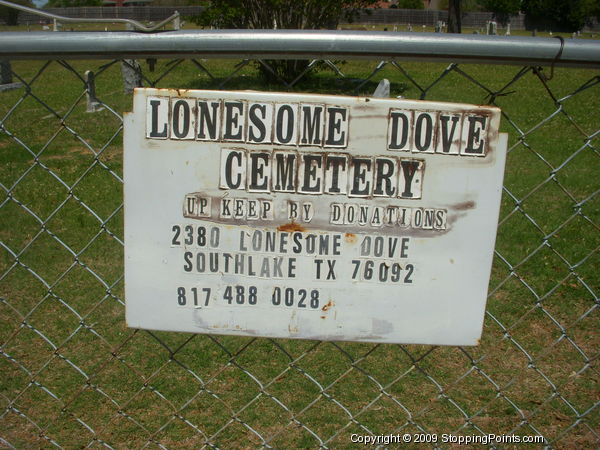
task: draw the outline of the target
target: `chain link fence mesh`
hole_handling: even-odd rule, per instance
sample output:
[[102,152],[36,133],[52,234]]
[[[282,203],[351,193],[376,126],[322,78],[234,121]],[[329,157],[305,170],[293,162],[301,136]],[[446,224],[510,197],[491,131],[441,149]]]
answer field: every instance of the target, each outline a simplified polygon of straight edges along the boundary
[[[437,434],[437,442],[427,441],[424,447],[453,447],[441,440],[443,434],[470,436],[501,435],[538,436],[544,447],[595,448],[600,444],[598,396],[598,250],[599,246],[598,119],[600,115],[600,76],[587,70],[427,63],[315,61],[296,79],[267,84],[259,77],[257,66],[269,67],[269,61],[184,59],[151,61],[12,61],[13,81],[22,83],[19,89],[0,92],[0,447],[94,447],[123,448],[350,447],[358,437],[412,433]],[[333,94],[370,95],[381,78],[389,78],[393,97],[498,105],[503,111],[503,130],[511,134],[503,198],[482,342],[478,347],[442,347],[228,337],[133,330],[125,326],[123,287],[122,112],[131,109],[131,95],[123,92],[121,65],[137,72],[147,87],[283,90]],[[513,444],[493,441],[486,446],[501,449]],[[94,72],[95,92],[91,93],[88,70]],[[378,447],[400,446],[392,441],[379,440]],[[90,112],[85,98],[90,92],[94,105]]]

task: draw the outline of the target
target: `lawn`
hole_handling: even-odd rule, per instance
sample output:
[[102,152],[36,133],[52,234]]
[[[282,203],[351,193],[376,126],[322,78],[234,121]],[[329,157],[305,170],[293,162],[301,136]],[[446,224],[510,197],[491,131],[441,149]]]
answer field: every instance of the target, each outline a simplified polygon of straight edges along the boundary
[[[503,110],[502,131],[509,133],[509,152],[488,304],[481,346],[464,348],[247,338],[144,331],[126,328],[124,316],[123,273],[122,144],[121,114],[131,109],[131,94],[124,94],[119,61],[12,61],[15,78],[29,87],[0,93],[0,444],[23,447],[108,445],[112,447],[281,447],[351,447],[350,434],[428,433],[542,435],[550,445],[561,448],[594,448],[599,445],[598,390],[598,260],[600,211],[598,195],[598,118],[600,114],[600,78],[597,71],[557,68],[549,80],[550,70],[467,64],[456,66],[419,62],[387,64],[368,80],[378,62],[336,61],[343,77],[328,68],[312,74],[291,88],[262,82],[253,62],[239,68],[236,60],[159,60],[154,68],[140,60],[148,86],[191,89],[224,88],[371,95],[381,78],[390,79],[392,97],[497,105]],[[96,92],[105,109],[87,114],[83,78],[88,69],[96,73]]]

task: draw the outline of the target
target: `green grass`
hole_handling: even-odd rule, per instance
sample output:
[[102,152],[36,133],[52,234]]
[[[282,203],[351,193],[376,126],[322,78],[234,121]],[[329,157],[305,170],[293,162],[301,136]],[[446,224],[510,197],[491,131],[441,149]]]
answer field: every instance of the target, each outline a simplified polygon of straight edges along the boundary
[[[414,33],[425,32],[435,32],[435,26],[427,26],[413,25],[410,29],[408,24],[375,24],[371,25],[357,24],[340,24],[337,29],[346,30],[373,31],[388,31],[393,32],[395,25],[398,32],[406,32],[412,29]],[[73,31],[123,31],[127,29],[124,23],[65,23],[59,26],[62,31],[68,32]],[[9,26],[4,24],[0,24],[0,32],[7,31],[52,31],[53,26],[52,23],[45,24],[39,23],[33,23],[28,25]],[[197,29],[203,29],[204,27],[195,24],[187,17],[183,17],[181,28],[186,30]],[[538,31],[535,36],[542,37],[547,37],[560,35],[566,38],[572,36],[572,33],[563,32],[553,33],[542,31]],[[484,34],[486,30],[482,27],[478,28],[472,27],[462,27],[462,33],[465,34],[477,33]],[[579,38],[586,39],[600,39],[600,33],[596,32],[587,31],[581,33]],[[525,30],[518,30],[512,29],[510,35],[517,36],[531,36],[533,32]],[[507,29],[499,26],[497,31],[499,35],[505,35]],[[164,31],[168,31],[173,29],[172,24],[167,24],[160,29]]]
[[[0,249],[0,437],[16,447],[50,447],[54,441],[67,448],[105,443],[118,448],[162,445],[179,448],[200,447],[208,441],[221,448],[262,446],[261,435],[274,447],[318,447],[317,435],[331,447],[351,447],[350,434],[429,431],[435,433],[478,434],[476,427],[487,433],[532,435],[535,428],[557,447],[596,448],[599,412],[592,407],[597,401],[598,312],[596,307],[600,209],[594,193],[598,188],[597,137],[585,148],[586,137],[598,130],[600,95],[598,84],[563,102],[564,112],[521,139],[518,130],[528,132],[557,108],[535,73],[528,72],[495,100],[505,114],[501,127],[511,138],[504,185],[518,200],[504,194],[496,248],[510,267],[497,256],[493,269],[482,345],[466,349],[259,339],[138,331],[125,327],[123,300],[122,138],[119,119],[108,110],[86,114],[81,77],[87,69],[97,73],[97,96],[119,114],[131,109],[131,96],[122,92],[120,65],[96,61],[75,61],[65,65],[41,62],[13,61],[13,70],[31,86],[31,96],[21,89],[0,93],[0,121],[12,136],[0,132],[0,239],[6,248]],[[495,92],[511,81],[520,68],[507,66],[461,65],[428,90],[425,99],[486,104],[490,93],[469,81],[467,74]],[[391,80],[392,94],[420,99],[423,90],[432,84],[448,65],[401,62],[412,81],[389,64],[357,92],[369,95],[382,77]],[[340,62],[345,80],[326,70],[298,83],[295,92],[354,93],[360,79],[369,75],[377,62]],[[216,76],[214,81],[186,60],[155,85],[176,88],[216,88],[234,68],[236,61],[210,60],[201,62]],[[565,98],[598,74],[589,70],[557,69],[547,85],[556,98]],[[282,90],[282,86],[262,84],[254,65],[248,65],[225,87],[232,89]],[[154,72],[141,60],[145,75],[156,80],[168,67],[169,61],[159,61]],[[551,178],[552,171],[576,153],[575,157]],[[573,409],[584,415],[577,426],[568,428],[579,419]]]

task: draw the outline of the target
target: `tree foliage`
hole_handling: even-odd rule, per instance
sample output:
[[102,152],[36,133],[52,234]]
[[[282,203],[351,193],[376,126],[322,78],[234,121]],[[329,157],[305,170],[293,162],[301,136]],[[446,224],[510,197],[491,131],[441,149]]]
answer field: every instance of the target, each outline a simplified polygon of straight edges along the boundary
[[526,14],[530,27],[559,31],[566,31],[571,32],[580,30],[585,24],[589,17],[596,15],[600,12],[600,0],[522,0],[521,10]]
[[[11,26],[18,24],[18,19],[19,11],[13,8],[6,6],[0,5],[0,20]],[[35,8],[35,5],[29,0],[9,0],[13,3],[32,8]]]
[[[461,0],[460,8],[463,13],[477,11],[481,11],[482,9],[481,5],[479,4],[479,0]],[[441,10],[448,10],[449,4],[449,0],[440,0],[437,7]]]
[[521,0],[478,0],[478,2],[484,10],[488,11],[493,12],[495,19],[502,24],[505,25],[509,22],[510,16],[516,14],[520,11],[521,4]]
[[335,28],[343,18],[349,22],[356,18],[361,9],[373,6],[377,2],[373,0],[350,0],[346,1],[334,0],[212,0],[210,4],[197,19],[198,24],[223,28],[268,29],[276,27],[280,29],[312,29]]
[[393,5],[394,8],[405,9],[424,9],[424,4],[422,0],[398,0],[396,4]]
[[[336,29],[341,20],[352,21],[356,18],[362,9],[373,6],[377,1],[372,0],[348,0],[344,1],[336,0],[213,0],[207,8],[193,20],[198,24],[220,28],[249,29]],[[301,60],[290,60],[284,61],[266,61],[272,71],[262,65],[258,66],[261,74],[269,81],[275,81],[278,77],[289,81],[293,79],[306,69],[309,61]]]
[[79,7],[98,6],[102,6],[102,0],[49,0],[46,6],[51,7]]

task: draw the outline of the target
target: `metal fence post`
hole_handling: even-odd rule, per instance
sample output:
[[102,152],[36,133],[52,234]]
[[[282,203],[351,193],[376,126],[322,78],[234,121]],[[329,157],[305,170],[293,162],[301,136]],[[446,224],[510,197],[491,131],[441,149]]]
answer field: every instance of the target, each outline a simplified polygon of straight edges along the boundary
[[13,82],[13,78],[10,61],[2,59],[1,61],[0,59],[0,85],[3,84],[9,84]]

